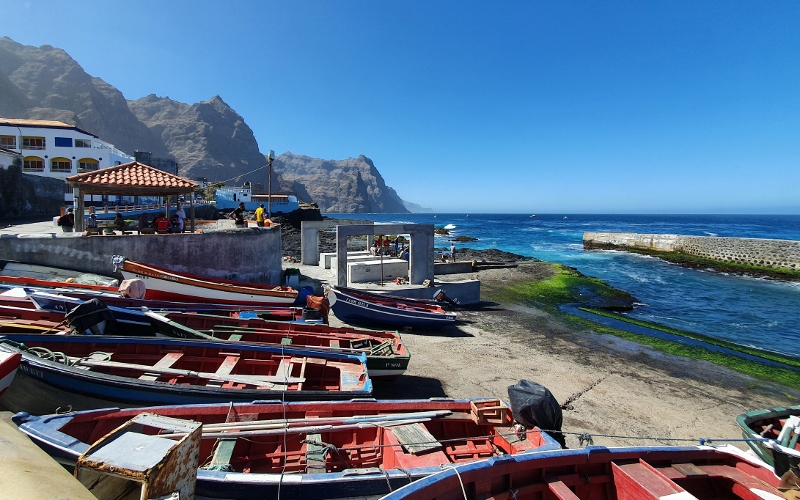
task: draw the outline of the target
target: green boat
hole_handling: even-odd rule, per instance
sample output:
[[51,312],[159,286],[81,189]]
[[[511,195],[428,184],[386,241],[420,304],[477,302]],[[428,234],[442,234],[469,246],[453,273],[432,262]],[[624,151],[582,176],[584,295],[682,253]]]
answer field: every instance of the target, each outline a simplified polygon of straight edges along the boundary
[[[800,457],[800,444],[797,439],[800,435],[800,429],[797,422],[800,421],[800,405],[785,407],[778,407],[769,409],[752,411],[739,415],[735,420],[742,430],[743,436],[747,441],[752,450],[765,462],[774,468],[779,477],[792,465],[796,468]],[[784,429],[788,421],[791,428]]]

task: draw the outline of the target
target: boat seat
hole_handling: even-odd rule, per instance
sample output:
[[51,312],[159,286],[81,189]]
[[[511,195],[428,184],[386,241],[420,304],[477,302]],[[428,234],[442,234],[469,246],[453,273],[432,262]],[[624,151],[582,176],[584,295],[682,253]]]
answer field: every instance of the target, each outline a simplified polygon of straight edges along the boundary
[[[216,375],[230,375],[240,358],[239,354],[228,354],[220,365],[215,372]],[[221,387],[224,382],[219,380],[211,380],[205,385],[208,387]]]
[[696,500],[696,497],[687,492],[671,479],[648,464],[641,461],[640,462],[620,465],[612,462],[613,476],[618,490],[630,492],[630,498],[635,498],[643,500],[658,500],[669,495],[672,498],[683,500]]
[[452,462],[444,451],[442,446],[421,423],[415,423],[388,427],[384,428],[384,443],[389,448],[383,452],[392,456],[387,458],[387,464],[392,464],[393,467],[405,468],[433,466],[437,467],[443,464],[448,464]]
[[558,500],[580,500],[580,498],[563,482],[559,480],[555,480],[551,481],[548,481],[548,488]]
[[[169,368],[173,365],[183,356],[183,352],[169,352],[152,367],[157,368]],[[140,380],[153,381],[157,380],[161,375],[160,373],[151,372],[147,372],[139,377]]]

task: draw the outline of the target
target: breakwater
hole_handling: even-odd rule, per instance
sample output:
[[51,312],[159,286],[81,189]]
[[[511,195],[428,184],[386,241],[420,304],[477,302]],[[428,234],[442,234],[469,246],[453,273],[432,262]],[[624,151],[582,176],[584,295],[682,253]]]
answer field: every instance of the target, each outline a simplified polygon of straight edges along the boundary
[[583,238],[584,249],[601,249],[634,250],[649,252],[667,252],[678,253],[731,264],[748,265],[772,269],[780,269],[800,272],[800,241],[772,239],[699,236],[689,236],[673,234],[650,234],[599,232],[585,232]]

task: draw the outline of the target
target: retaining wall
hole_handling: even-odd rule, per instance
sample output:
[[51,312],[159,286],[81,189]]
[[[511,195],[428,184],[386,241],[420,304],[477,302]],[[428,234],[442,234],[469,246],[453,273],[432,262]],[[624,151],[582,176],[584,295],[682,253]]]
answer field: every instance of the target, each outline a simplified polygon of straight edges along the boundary
[[57,267],[121,278],[121,273],[113,274],[112,255],[121,255],[133,260],[177,271],[254,283],[281,284],[281,236],[280,227],[237,229],[191,234],[124,235],[116,236],[77,236],[67,233],[16,235],[0,235],[0,260],[13,260],[26,263]]
[[658,252],[676,252],[717,261],[771,268],[793,270],[800,270],[800,241],[790,240],[691,236],[668,234],[608,233],[600,232],[586,232],[583,237],[583,244],[585,249],[637,249]]

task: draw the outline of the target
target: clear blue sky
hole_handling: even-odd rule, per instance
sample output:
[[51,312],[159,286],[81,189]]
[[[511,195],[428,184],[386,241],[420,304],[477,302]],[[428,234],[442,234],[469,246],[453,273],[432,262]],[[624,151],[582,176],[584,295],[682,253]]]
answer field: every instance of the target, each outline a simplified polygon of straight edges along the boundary
[[796,1],[482,1],[271,1],[135,0],[78,1],[0,0],[4,19],[0,33],[29,46],[48,44],[64,49],[90,73],[112,84],[131,100],[153,93],[191,104],[219,95],[246,119],[264,153],[272,150],[337,160],[366,154],[402,198],[442,212],[622,213],[800,213],[800,3]]

